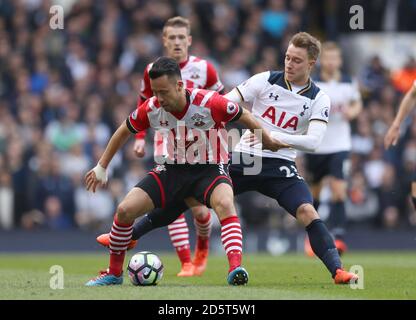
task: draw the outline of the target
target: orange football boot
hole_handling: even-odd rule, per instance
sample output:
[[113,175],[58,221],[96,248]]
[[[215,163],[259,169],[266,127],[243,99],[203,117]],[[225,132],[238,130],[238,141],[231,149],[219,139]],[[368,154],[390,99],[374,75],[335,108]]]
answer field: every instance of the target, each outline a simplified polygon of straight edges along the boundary
[[335,284],[346,284],[357,283],[358,279],[359,279],[358,275],[354,273],[348,272],[342,269],[337,269],[336,272],[334,279]]
[[187,262],[182,264],[181,271],[176,275],[179,277],[192,277],[194,274],[194,264],[193,266],[192,262]]
[[194,259],[193,261],[194,269],[194,275],[201,276],[204,272],[206,268],[209,252],[209,239],[198,239],[197,242]]
[[335,241],[335,245],[338,251],[340,256],[348,250],[348,248],[346,244],[343,240],[339,239],[336,239]]
[[[102,234],[96,238],[96,240],[97,242],[105,247],[109,248],[110,242],[110,234],[108,233],[104,233],[106,234]],[[133,249],[136,245],[137,244],[137,240],[131,240],[131,241],[127,249],[128,250]]]

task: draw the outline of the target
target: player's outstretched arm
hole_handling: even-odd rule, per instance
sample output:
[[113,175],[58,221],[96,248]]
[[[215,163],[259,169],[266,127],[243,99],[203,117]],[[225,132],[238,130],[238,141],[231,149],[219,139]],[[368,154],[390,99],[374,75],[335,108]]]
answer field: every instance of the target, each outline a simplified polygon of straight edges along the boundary
[[267,149],[273,151],[277,151],[282,148],[290,147],[291,146],[278,140],[279,139],[272,138],[267,130],[263,128],[250,112],[244,108],[240,106],[243,110],[242,114],[238,120],[242,123],[249,129],[253,132],[257,139],[261,139],[263,149]]
[[413,85],[411,90],[407,92],[400,105],[399,110],[395,118],[386,135],[384,140],[384,144],[386,149],[392,145],[396,145],[399,139],[399,135],[400,125],[416,104],[416,85]]
[[239,93],[237,88],[235,88],[231,90],[231,91],[224,95],[225,98],[231,101],[236,103],[240,103],[243,102],[242,96]]
[[301,151],[314,152],[318,148],[322,141],[326,131],[327,123],[323,121],[319,120],[311,120],[306,134],[304,135],[298,135],[288,134],[277,131],[272,131],[271,136],[278,139],[283,142],[288,144],[289,146]]
[[128,138],[130,136],[131,132],[128,128],[125,122],[116,130],[116,131],[111,138],[103,154],[99,160],[97,166],[92,169],[85,175],[85,179],[86,189],[95,192],[98,185],[104,186],[107,181],[107,176],[106,169],[117,151],[122,147]]

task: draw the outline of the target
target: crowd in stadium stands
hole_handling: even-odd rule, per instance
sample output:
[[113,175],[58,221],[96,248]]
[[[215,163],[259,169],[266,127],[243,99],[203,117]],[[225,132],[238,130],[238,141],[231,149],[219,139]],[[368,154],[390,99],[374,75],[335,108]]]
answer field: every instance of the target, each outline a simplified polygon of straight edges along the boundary
[[[202,1],[180,0],[170,2],[157,0],[83,1],[64,1],[65,23],[63,30],[51,30],[49,23],[51,2],[38,0],[0,1],[0,229],[22,228],[27,229],[46,228],[55,229],[78,228],[107,230],[116,205],[127,191],[134,186],[152,164],[152,135],[149,134],[145,160],[138,160],[133,153],[132,138],[110,166],[111,176],[108,187],[93,194],[86,192],[82,179],[87,170],[93,167],[112,133],[135,107],[144,66],[162,54],[161,30],[165,20],[177,14],[191,19],[193,40],[191,53],[209,59],[217,68],[227,91],[255,73],[272,69],[281,69],[288,39],[299,30],[311,31],[323,40],[335,40],[341,29],[337,27],[337,5],[335,1],[279,0]],[[375,57],[357,73],[364,101],[364,110],[353,125],[353,147],[347,206],[349,222],[367,223],[374,227],[395,228],[416,226],[416,213],[412,210],[408,196],[412,171],[416,166],[416,115],[408,118],[398,146],[386,152],[383,147],[383,138],[404,93],[408,89],[416,71],[416,60],[410,60],[397,74],[387,70],[379,58]],[[281,210],[275,203],[263,201],[258,194],[240,197],[243,221],[259,225],[275,223],[275,211]],[[415,20],[402,17],[398,28],[415,28]],[[405,12],[416,10],[416,5]]]

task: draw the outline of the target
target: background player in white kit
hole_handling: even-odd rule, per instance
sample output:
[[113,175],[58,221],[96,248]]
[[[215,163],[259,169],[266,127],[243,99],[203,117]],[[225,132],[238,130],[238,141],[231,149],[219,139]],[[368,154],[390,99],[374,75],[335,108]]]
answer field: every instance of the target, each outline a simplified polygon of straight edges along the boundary
[[[330,109],[330,98],[318,88],[309,77],[320,52],[320,41],[305,32],[293,35],[286,53],[284,72],[270,71],[256,74],[226,95],[226,99],[236,102],[252,102],[252,113],[265,129],[270,130],[271,135],[292,148],[279,149],[275,152],[262,149],[249,132],[245,133],[232,156],[233,163],[228,167],[233,183],[234,194],[237,195],[247,191],[257,191],[274,199],[304,226],[308,234],[314,252],[326,266],[336,284],[347,284],[358,279],[357,275],[344,270],[333,239],[314,207],[311,193],[303,178],[298,174],[295,162],[296,150],[313,151],[318,147],[325,133]],[[153,211],[143,217],[134,227],[132,239],[137,239],[153,229],[167,225],[186,208],[186,203],[177,203],[168,208]],[[262,162],[261,173],[254,175],[245,175],[245,169],[251,168],[244,161],[250,155],[254,155]],[[235,162],[236,155],[241,157],[243,161]]]
[[[416,107],[416,78],[412,87],[408,91],[404,97],[400,105],[399,110],[396,116],[385,137],[384,142],[386,149],[390,147],[391,145],[395,146],[397,143],[400,136],[400,126],[406,117],[410,113],[412,109]],[[411,190],[412,201],[415,209],[416,209],[416,170],[415,170],[412,181]]]
[[[350,122],[358,116],[362,109],[362,103],[357,84],[347,75],[342,73],[342,55],[341,50],[335,42],[327,42],[322,45],[322,51],[318,76],[314,79],[316,84],[331,98],[331,110],[326,133],[320,145],[313,154],[306,154],[307,168],[311,178],[311,189],[314,200],[314,206],[318,210],[320,193],[326,177],[331,191],[331,197],[329,217],[327,224],[335,240],[336,247],[341,254],[347,250],[344,238],[346,221],[345,202],[347,195],[347,186],[346,177],[349,167],[349,155],[351,148],[351,133]],[[308,239],[305,239],[305,251],[309,256],[313,255]]]
[[[165,24],[163,30],[163,45],[167,56],[176,60],[180,66],[182,78],[186,88],[197,88],[217,91],[222,93],[224,89],[217,72],[214,66],[206,60],[189,54],[189,48],[192,43],[191,28],[189,20],[185,18],[177,16],[169,19]],[[193,261],[191,261],[191,252],[189,240],[189,229],[185,219],[185,215],[181,214],[175,221],[168,226],[169,235],[178,257],[181,262],[181,269],[177,276],[184,277],[196,275],[200,275],[205,271],[209,250],[209,239],[212,224],[210,211],[204,206],[196,206],[191,209],[194,219],[197,237],[195,247],[195,253]],[[150,63],[145,69],[141,86],[140,95],[141,103],[154,95],[150,85],[149,71],[154,63]],[[142,131],[135,135],[134,151],[137,157],[142,157],[145,155],[145,141],[146,131]],[[155,137],[155,157],[161,156],[160,147],[164,144]],[[106,234],[97,238],[98,242],[106,246],[108,245],[109,239]],[[135,247],[135,242],[133,242],[129,248]]]

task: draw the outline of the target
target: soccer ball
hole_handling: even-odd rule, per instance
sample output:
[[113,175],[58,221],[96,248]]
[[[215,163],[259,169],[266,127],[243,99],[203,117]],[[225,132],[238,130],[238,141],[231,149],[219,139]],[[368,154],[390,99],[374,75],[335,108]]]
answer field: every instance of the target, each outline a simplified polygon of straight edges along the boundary
[[129,262],[128,267],[128,271],[129,277],[133,285],[137,286],[141,286],[156,285],[160,281],[163,276],[164,267],[159,257],[155,254],[151,252],[143,251],[144,252],[139,252],[133,255]]

